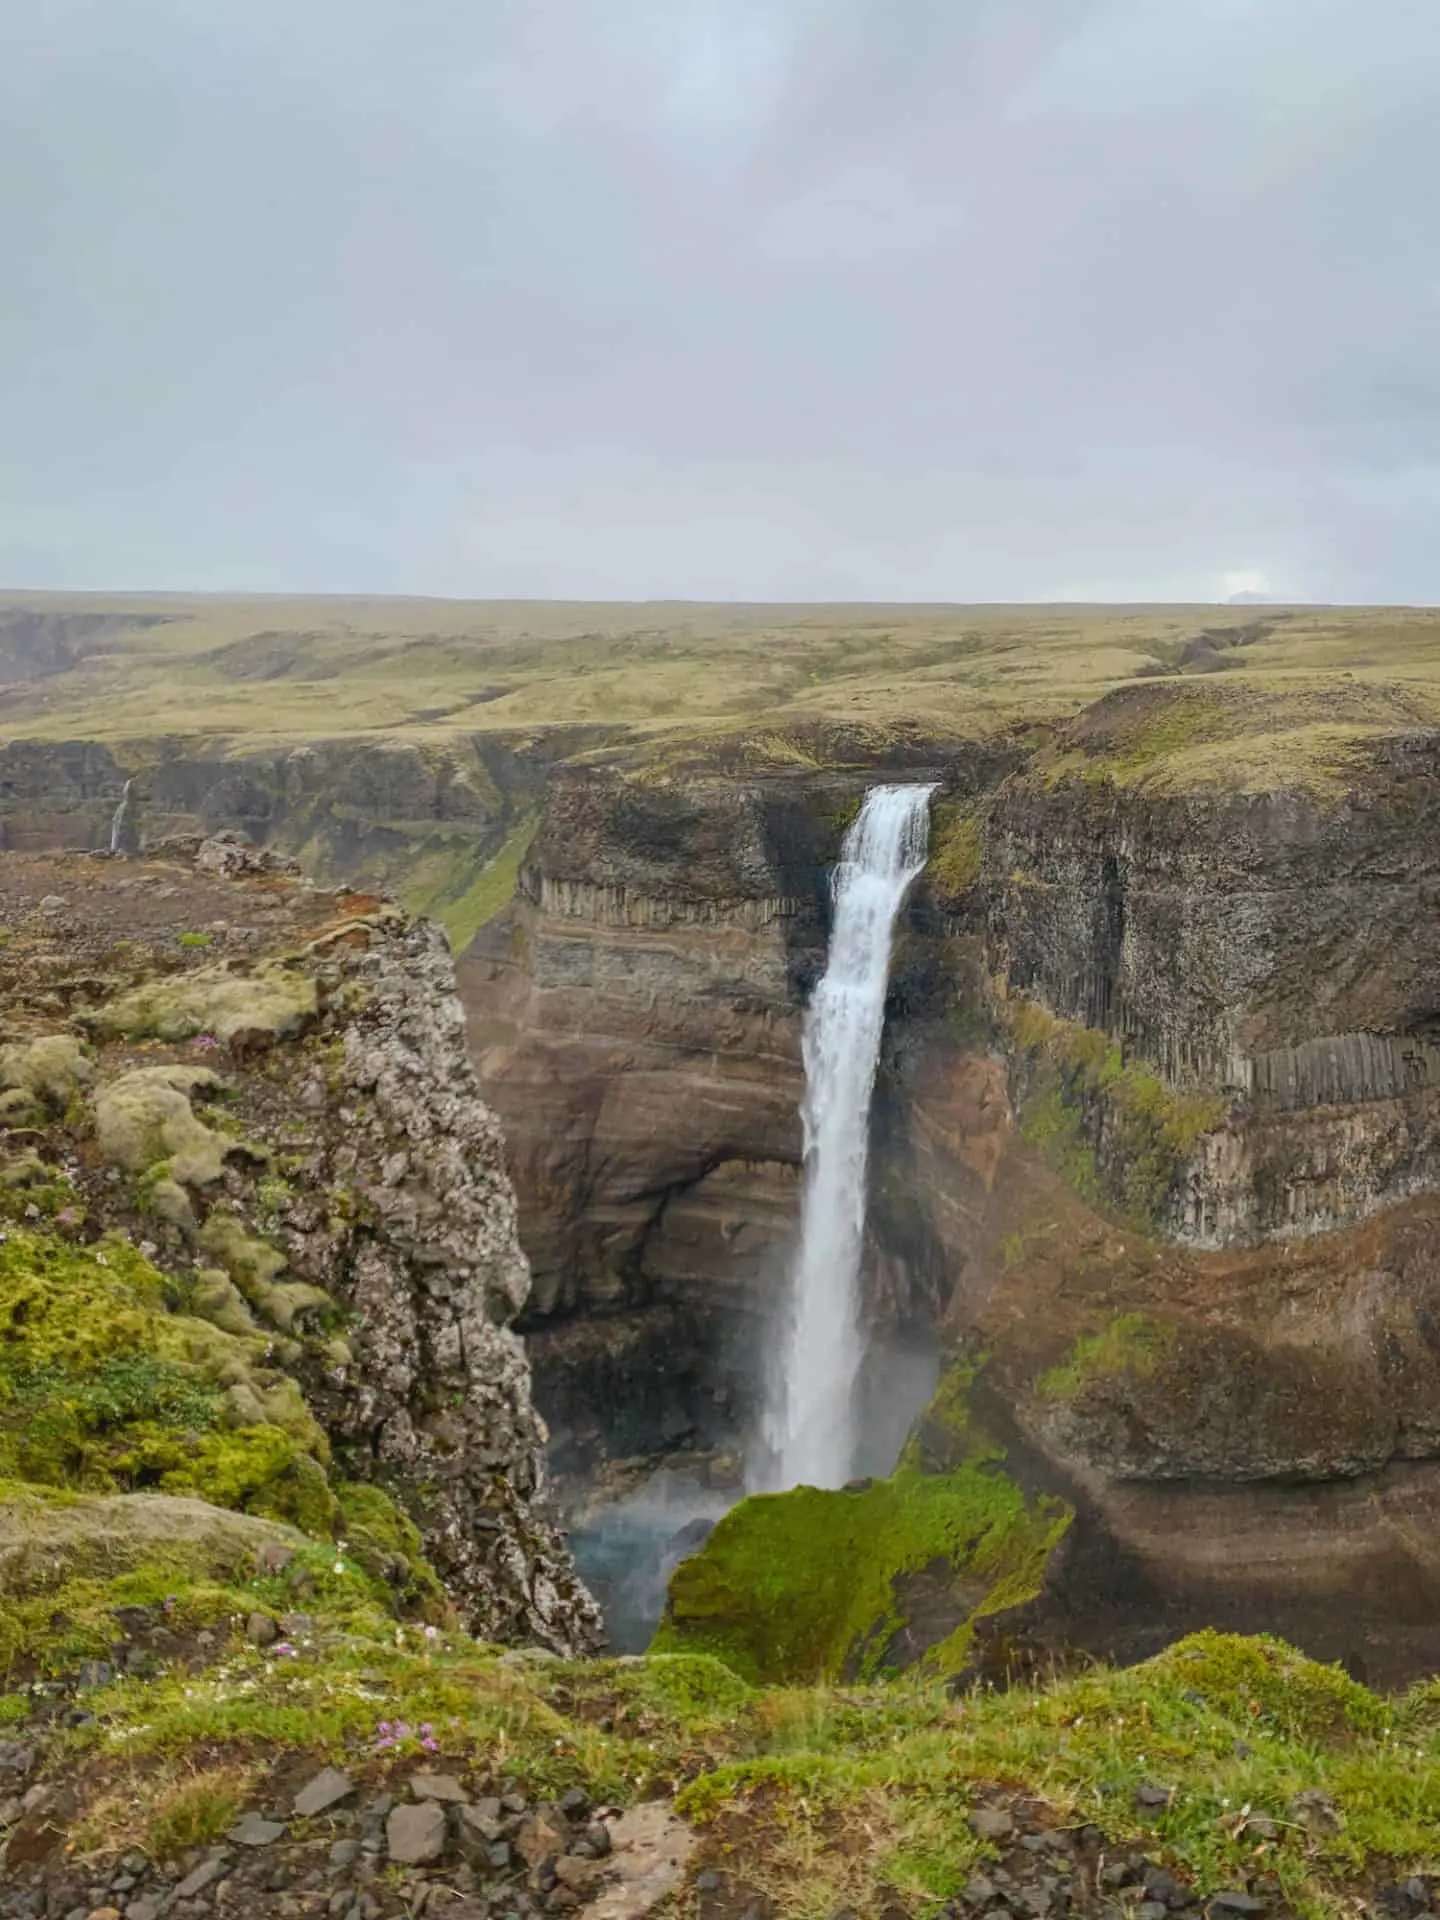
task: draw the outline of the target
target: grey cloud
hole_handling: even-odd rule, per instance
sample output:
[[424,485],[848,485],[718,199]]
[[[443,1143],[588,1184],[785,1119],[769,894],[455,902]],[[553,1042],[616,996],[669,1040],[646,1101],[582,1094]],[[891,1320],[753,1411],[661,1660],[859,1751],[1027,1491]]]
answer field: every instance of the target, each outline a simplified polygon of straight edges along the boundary
[[1263,568],[1283,591],[1356,599],[1440,597],[1437,362],[1440,13],[1403,0],[1199,0],[1181,9],[1130,0],[622,0],[316,0],[300,9],[272,0],[52,0],[0,17],[0,578],[32,584],[241,586],[492,594],[1014,598],[1081,591],[1203,594],[1230,568]]

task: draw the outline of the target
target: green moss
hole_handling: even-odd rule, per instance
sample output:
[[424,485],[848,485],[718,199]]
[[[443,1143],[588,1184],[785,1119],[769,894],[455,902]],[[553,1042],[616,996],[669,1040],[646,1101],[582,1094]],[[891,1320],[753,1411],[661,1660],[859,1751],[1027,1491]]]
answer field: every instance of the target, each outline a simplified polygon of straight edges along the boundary
[[874,1676],[892,1661],[891,1642],[904,1625],[904,1579],[943,1566],[971,1597],[961,1624],[1034,1595],[1050,1550],[1069,1524],[1069,1510],[1049,1502],[1032,1504],[1003,1472],[977,1463],[944,1475],[926,1475],[905,1464],[890,1478],[834,1493],[807,1487],[745,1500],[721,1520],[699,1553],[682,1563],[673,1577],[655,1650],[711,1652],[751,1683]]
[[178,937],[178,943],[182,948],[191,949],[201,949],[209,947],[213,941],[213,936],[209,933],[194,931],[184,931]]
[[973,809],[951,802],[940,802],[933,808],[930,837],[930,853],[925,876],[943,898],[957,900],[969,892],[979,877],[982,865],[984,845],[982,820]]
[[998,1001],[998,1010],[1011,1039],[1026,1064],[1025,1085],[1019,1107],[1019,1130],[1084,1199],[1096,1205],[1107,1200],[1143,1230],[1160,1225],[1180,1176],[1203,1135],[1223,1123],[1229,1103],[1218,1091],[1177,1089],[1144,1064],[1126,1061],[1119,1046],[1104,1032],[1058,1018],[1036,1002],[1018,998]]
[[1062,1087],[1056,1084],[1032,1086],[1021,1105],[1018,1130],[1022,1138],[1042,1152],[1050,1164],[1082,1198],[1096,1205],[1103,1199],[1104,1188],[1094,1150],[1086,1136],[1083,1114],[1070,1104]]
[[335,1303],[324,1290],[305,1282],[279,1280],[287,1265],[284,1256],[259,1237],[251,1234],[237,1215],[222,1207],[214,1208],[195,1238],[200,1249],[223,1269],[247,1304],[282,1332],[289,1333],[305,1322],[325,1318],[335,1313]]
[[[0,1087],[61,1112],[93,1078],[94,1069],[75,1037],[67,1034],[53,1034],[0,1047]],[[19,1111],[12,1105],[11,1113]]]
[[1062,1362],[1046,1372],[1036,1383],[1036,1392],[1044,1399],[1061,1402],[1072,1401],[1094,1380],[1124,1375],[1135,1379],[1152,1377],[1174,1343],[1175,1329],[1138,1312],[1120,1315],[1099,1333],[1080,1337]]
[[240,1337],[257,1335],[259,1329],[242,1296],[226,1273],[217,1269],[199,1269],[189,1292],[188,1311],[227,1332]]
[[418,1529],[388,1493],[372,1483],[344,1482],[335,1489],[339,1508],[336,1526],[348,1550],[372,1578],[382,1583],[409,1607],[417,1607],[439,1618],[447,1605],[444,1588],[427,1559]]
[[318,1006],[316,982],[311,975],[272,961],[245,975],[214,967],[147,982],[114,999],[89,1016],[89,1023],[100,1035],[131,1038],[152,1037],[175,1043],[208,1033],[224,1043],[255,1036],[273,1039],[299,1033],[315,1016]]
[[917,1421],[901,1457],[900,1466],[933,1474],[947,1473],[963,1465],[983,1466],[1003,1463],[1004,1449],[975,1410],[972,1393],[985,1365],[983,1357],[965,1354],[949,1362],[942,1373],[932,1397]]
[[208,1186],[219,1182],[233,1141],[199,1121],[190,1104],[195,1092],[219,1090],[220,1081],[209,1069],[159,1065],[127,1072],[102,1086],[95,1097],[96,1140],[105,1159],[133,1174],[152,1173],[155,1179],[169,1182],[165,1203],[172,1213],[188,1219],[189,1205],[178,1185]]
[[162,1278],[129,1243],[115,1235],[94,1247],[71,1246],[49,1234],[15,1228],[0,1243],[0,1476],[46,1486],[104,1491],[150,1487],[198,1495],[218,1505],[279,1516],[312,1531],[328,1531],[337,1511],[325,1477],[326,1442],[292,1380],[262,1365],[263,1340],[237,1338],[200,1319],[168,1311]]
[[1158,1691],[1179,1690],[1185,1700],[1251,1725],[1268,1736],[1299,1743],[1326,1743],[1354,1734],[1379,1735],[1396,1719],[1396,1710],[1338,1668],[1313,1661],[1268,1635],[1246,1638],[1206,1630],[1177,1643],[1147,1663],[1147,1671]]

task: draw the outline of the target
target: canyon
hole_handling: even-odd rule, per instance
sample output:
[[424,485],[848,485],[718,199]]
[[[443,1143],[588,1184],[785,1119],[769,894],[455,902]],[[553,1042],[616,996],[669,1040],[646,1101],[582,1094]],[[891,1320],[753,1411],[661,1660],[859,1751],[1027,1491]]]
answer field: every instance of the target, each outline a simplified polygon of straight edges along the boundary
[[[1124,658],[993,706],[973,729],[907,690],[900,713],[788,711],[771,720],[644,728],[623,713],[508,729],[487,699],[484,731],[444,724],[265,741],[91,732],[56,741],[20,716],[0,752],[0,829],[13,850],[101,846],[128,778],[146,838],[229,829],[300,857],[321,877],[396,884],[428,861],[430,892],[477,909],[456,925],[459,982],[479,1084],[501,1122],[533,1284],[519,1315],[558,1483],[577,1513],[669,1464],[724,1502],[738,1491],[739,1453],[756,1420],[759,1362],[794,1246],[800,1191],[801,1016],[826,961],[830,870],[865,792],[888,779],[935,784],[931,854],[898,926],[872,1120],[871,1190],[862,1280],[878,1438],[868,1472],[887,1473],[908,1426],[937,1474],[996,1450],[1025,1494],[1075,1514],[1035,1590],[990,1626],[994,1658],[1017,1662],[1061,1648],[1137,1659],[1197,1624],[1269,1630],[1385,1682],[1440,1667],[1440,1276],[1433,1251],[1440,1169],[1439,716],[1431,689],[1433,621],[1367,669],[1360,628],[1303,634],[1277,665],[1283,613],[1212,666],[1169,612],[1126,615]],[[953,1631],[960,1601],[932,1595],[912,1655]],[[52,650],[39,664],[63,701],[74,669]],[[979,644],[954,640],[957,673]]]

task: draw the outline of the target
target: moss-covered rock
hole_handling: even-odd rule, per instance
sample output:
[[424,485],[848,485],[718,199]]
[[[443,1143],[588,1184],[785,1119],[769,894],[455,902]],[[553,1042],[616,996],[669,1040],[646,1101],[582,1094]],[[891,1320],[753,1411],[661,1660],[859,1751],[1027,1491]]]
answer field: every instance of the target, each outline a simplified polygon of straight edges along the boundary
[[270,961],[249,973],[235,973],[221,966],[148,981],[108,1002],[89,1018],[93,1030],[108,1037],[154,1038],[177,1043],[203,1034],[229,1045],[270,1041],[300,1033],[318,1012],[316,979],[307,972]]
[[219,1089],[219,1078],[208,1069],[169,1065],[137,1069],[121,1075],[99,1088],[95,1102],[96,1139],[105,1159],[133,1175],[164,1167],[157,1179],[168,1182],[165,1198],[156,1204],[182,1220],[189,1217],[189,1205],[179,1187],[212,1185],[219,1181],[235,1141],[208,1127],[194,1113],[191,1102],[194,1093]]
[[[50,1034],[0,1047],[0,1089],[20,1096],[23,1103],[35,1102],[61,1111],[93,1079],[94,1069],[77,1039],[71,1034]],[[19,1103],[12,1103],[10,1112],[20,1111]]]
[[386,1491],[373,1483],[344,1482],[336,1490],[339,1507],[339,1525],[346,1549],[372,1577],[385,1583],[409,1605],[421,1605],[429,1611],[442,1613],[448,1605],[443,1586],[426,1558],[418,1529]]
[[293,1553],[308,1544],[303,1534],[284,1523],[223,1509],[196,1498],[147,1493],[96,1496],[0,1481],[0,1595],[11,1601],[49,1591],[76,1579],[108,1579],[145,1569],[175,1577],[233,1580],[251,1576],[260,1548],[275,1545]]
[[149,1488],[200,1495],[218,1505],[289,1519],[312,1533],[329,1533],[337,1510],[326,1475],[327,1443],[290,1378],[265,1364],[266,1340],[233,1335],[200,1318],[167,1309],[163,1277],[120,1235],[92,1247],[71,1246],[51,1234],[14,1228],[0,1244],[0,1476],[50,1487],[103,1491]]
[[197,1245],[226,1273],[245,1303],[284,1333],[290,1333],[306,1318],[335,1312],[330,1294],[309,1283],[278,1278],[286,1269],[285,1257],[266,1241],[250,1233],[238,1216],[222,1208],[214,1209],[197,1234]]
[[945,1474],[926,1474],[906,1461],[891,1478],[833,1492],[806,1487],[747,1499],[721,1520],[699,1553],[684,1561],[673,1576],[655,1650],[714,1653],[750,1683],[867,1679],[920,1661],[942,1674],[964,1667],[975,1620],[1027,1601],[1038,1592],[1046,1561],[1073,1517],[1061,1502],[1033,1501],[995,1464],[969,1463]]

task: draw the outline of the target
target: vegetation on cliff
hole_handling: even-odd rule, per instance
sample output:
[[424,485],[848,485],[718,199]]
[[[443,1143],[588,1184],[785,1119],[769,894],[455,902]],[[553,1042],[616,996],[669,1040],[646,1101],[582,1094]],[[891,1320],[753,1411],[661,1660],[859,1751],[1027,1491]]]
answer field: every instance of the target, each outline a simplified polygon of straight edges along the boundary
[[[928,1474],[907,1458],[891,1477],[832,1492],[809,1487],[747,1499],[721,1519],[701,1550],[682,1563],[672,1577],[656,1650],[711,1652],[748,1680],[763,1684],[868,1679],[915,1663],[946,1676],[965,1668],[976,1622],[1035,1596],[1050,1552],[1070,1522],[1063,1503],[1029,1500],[995,1461],[965,1463],[943,1474]],[[928,1588],[924,1627],[916,1605],[920,1575]]]
[[1223,1122],[1229,1103],[1220,1093],[1174,1087],[1143,1062],[1127,1061],[1119,1043],[1105,1032],[1057,1017],[1033,999],[998,997],[995,1008],[1020,1062],[1018,1116],[1020,1135],[1038,1148],[1084,1200],[1109,1205],[1141,1229],[1160,1226],[1183,1173],[1202,1136]]

